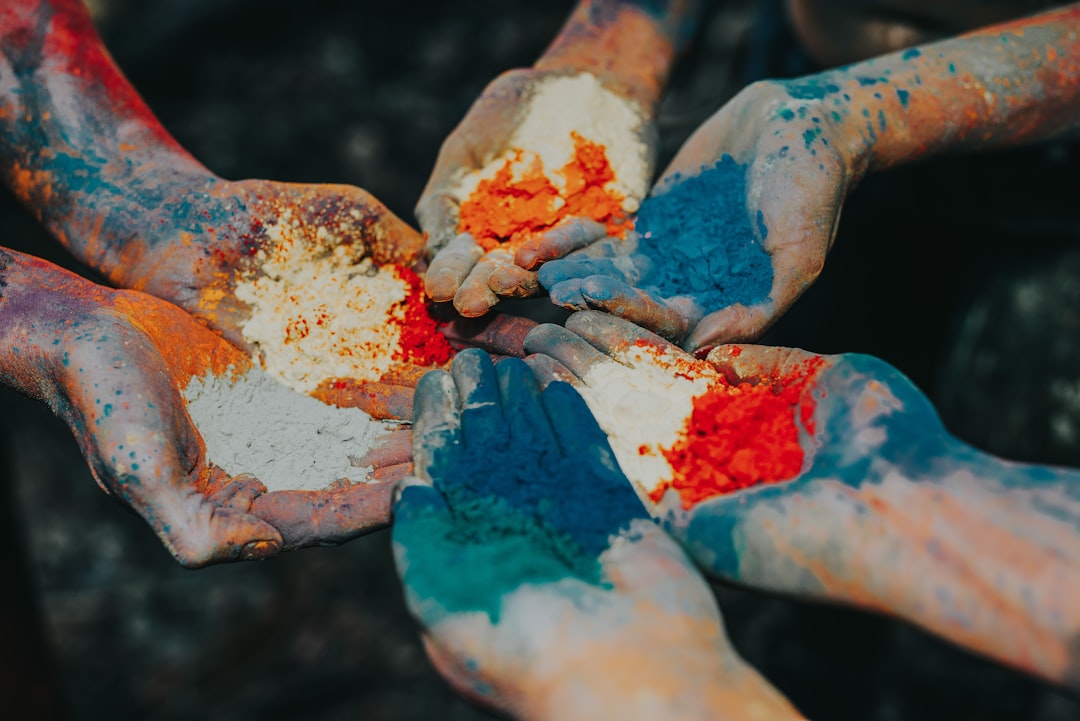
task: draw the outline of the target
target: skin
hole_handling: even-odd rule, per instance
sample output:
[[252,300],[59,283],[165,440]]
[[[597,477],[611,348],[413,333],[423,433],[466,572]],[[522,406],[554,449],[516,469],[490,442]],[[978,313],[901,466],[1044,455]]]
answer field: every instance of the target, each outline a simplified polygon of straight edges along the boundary
[[767,300],[750,306],[705,307],[692,296],[665,298],[647,294],[649,264],[665,263],[665,258],[636,255],[630,243],[547,264],[540,277],[556,302],[571,309],[601,309],[649,328],[692,351],[706,351],[715,343],[753,339],[766,330],[818,277],[833,242],[844,199],[868,173],[949,152],[983,150],[1076,136],[1080,123],[1080,6],[1073,6],[792,81],[756,83],[746,88],[705,123],[685,143],[652,192],[658,196],[729,156],[746,169],[746,215],[760,244],[772,259],[773,283]]
[[[512,253],[500,247],[486,253],[469,234],[459,234],[459,206],[464,200],[457,189],[462,177],[477,172],[510,149],[510,139],[528,111],[528,99],[533,89],[552,78],[588,73],[599,79],[607,89],[636,105],[642,121],[638,136],[648,155],[642,179],[620,179],[646,188],[652,176],[656,150],[655,118],[661,92],[678,49],[693,30],[697,3],[684,0],[653,2],[614,0],[581,0],[550,47],[531,68],[512,70],[492,81],[444,143],[416,211],[432,259],[426,278],[427,293],[436,301],[451,301],[461,314],[472,318],[484,314],[502,298],[532,295],[539,290],[534,269],[545,260],[559,256],[606,236],[603,227],[587,218],[569,218],[549,232],[531,239]],[[592,119],[582,116],[580,126],[586,127]],[[568,106],[563,112],[576,112]]]
[[206,459],[204,442],[188,414],[181,391],[193,377],[212,373],[223,377],[250,367],[249,357],[176,307],[140,292],[106,289],[39,259],[0,249],[0,383],[45,402],[71,429],[100,487],[139,513],[178,562],[189,569],[224,561],[268,558],[287,548],[340,542],[388,522],[393,482],[411,470],[409,435],[392,434],[383,447],[371,449],[364,462],[375,467],[374,479],[386,481],[324,491],[282,491],[269,493],[259,480],[249,475],[232,476]]
[[[706,499],[687,509],[674,491],[669,491],[654,513],[706,571],[718,577],[777,592],[850,604],[897,616],[964,647],[1058,684],[1079,688],[1080,605],[1074,602],[1080,587],[1080,472],[1013,463],[983,453],[947,433],[929,402],[904,376],[882,361],[863,355],[818,356],[795,349],[742,345],[716,347],[703,362],[684,355],[686,363],[709,364],[734,382],[780,379],[813,367],[798,406],[812,406],[812,427],[800,423],[805,459],[801,473],[787,481],[763,484]],[[592,363],[612,361],[607,355],[635,340],[677,353],[672,345],[614,317],[591,312],[575,315],[567,325],[581,336],[539,330],[526,341],[529,349],[549,351],[553,356],[541,365],[529,361],[542,380],[580,378]],[[575,346],[584,339],[594,355]]]
[[353,264],[368,256],[377,264],[415,265],[424,245],[421,236],[364,190],[344,185],[304,185],[258,180],[229,181],[216,176],[184,150],[164,129],[109,56],[80,0],[13,0],[0,7],[0,172],[6,185],[69,251],[117,286],[140,290],[172,302],[207,322],[238,347],[255,350],[242,332],[253,308],[235,296],[237,281],[260,278],[264,260],[286,243],[273,229],[288,228],[291,241],[321,249],[343,248]]
[[[425,377],[418,386],[415,449],[419,477],[405,484],[395,505],[394,548],[409,607],[422,625],[427,651],[442,674],[465,694],[522,719],[668,718],[793,719],[801,716],[730,648],[711,592],[679,547],[648,519],[580,397],[566,384],[554,383],[541,393],[524,363],[512,358],[495,367],[483,352],[467,351],[455,357],[450,374],[435,372]],[[564,503],[553,503],[548,488],[529,496],[511,487],[529,482],[523,469],[533,470],[532,483],[552,483],[551,471],[573,466],[590,481],[558,489]],[[589,504],[599,496],[624,512],[595,514]],[[491,520],[483,514],[498,503],[499,533],[489,533]],[[493,461],[476,466],[468,459],[479,452]],[[535,570],[523,575],[522,563]]]

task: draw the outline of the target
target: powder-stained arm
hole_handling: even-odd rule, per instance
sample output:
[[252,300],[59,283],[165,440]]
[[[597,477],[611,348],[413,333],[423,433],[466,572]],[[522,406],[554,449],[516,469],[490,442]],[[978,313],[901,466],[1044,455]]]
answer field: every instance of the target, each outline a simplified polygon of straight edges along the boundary
[[496,366],[480,351],[467,351],[455,357],[450,373],[430,373],[418,386],[415,454],[418,477],[405,485],[395,506],[393,533],[395,553],[410,609],[422,624],[428,654],[442,674],[463,693],[523,719],[797,719],[801,716],[730,648],[714,598],[681,549],[648,519],[581,398],[566,384],[552,384],[541,393],[522,361],[505,359]]
[[[416,211],[433,259],[426,278],[428,295],[439,301],[451,300],[464,316],[478,316],[495,306],[500,297],[519,297],[537,293],[535,269],[540,264],[615,231],[617,218],[592,200],[579,208],[538,206],[531,211],[529,230],[509,230],[526,224],[508,207],[492,219],[468,218],[462,208],[471,198],[481,198],[476,185],[517,156],[529,161],[539,154],[545,166],[531,175],[516,168],[517,198],[539,197],[543,178],[551,179],[563,199],[584,191],[563,186],[560,174],[571,156],[550,151],[553,144],[570,147],[570,132],[602,147],[615,175],[601,184],[612,197],[619,215],[635,212],[651,181],[656,151],[655,115],[672,63],[694,30],[699,10],[697,0],[581,0],[552,44],[531,68],[510,71],[491,83],[443,145],[436,164]],[[569,226],[570,232],[551,234],[558,223]],[[484,203],[495,211],[499,203],[483,197]],[[599,185],[587,192],[599,196]]]
[[[769,590],[851,604],[901,617],[955,643],[1056,683],[1080,686],[1080,603],[1080,471],[1014,464],[982,453],[949,435],[926,398],[904,377],[881,360],[861,355],[820,356],[793,349],[756,346],[721,346],[701,362],[628,322],[593,311],[571,316],[566,329],[543,325],[525,340],[527,349],[548,353],[545,363],[530,362],[542,377],[568,378],[578,384],[632,480],[654,505],[649,508],[710,574]],[[637,424],[628,407],[649,420]]]
[[[895,369],[874,357],[853,355],[825,356],[801,402],[814,407],[806,422],[804,471],[790,483],[755,488],[705,501],[687,512],[671,493],[669,522],[674,532],[713,573],[760,587],[857,605],[903,618],[961,646],[1050,681],[1080,690],[1080,483],[1079,471],[1014,463],[988,455],[950,436],[927,399]],[[708,358],[733,378],[784,377],[813,357],[801,351],[750,346],[722,346]]]
[[[178,308],[146,294],[104,288],[38,259],[0,248],[0,383],[45,402],[71,429],[100,487],[141,514],[176,560],[189,568],[230,560],[265,558],[285,549],[341,542],[388,523],[393,480],[412,469],[408,433],[393,432],[342,442],[338,451],[344,465],[357,456],[366,483],[342,486],[338,472],[321,479],[303,476],[284,478],[285,487],[324,490],[268,490],[252,473],[277,461],[263,438],[248,437],[270,411],[251,402],[246,412],[257,417],[249,428],[237,412],[195,411],[185,395],[193,385],[217,378],[220,395],[252,373],[261,373],[244,354]],[[210,453],[211,441],[222,434],[238,444],[265,450],[270,457],[240,461]],[[283,388],[277,397],[289,419],[289,408],[325,407],[317,401]],[[301,441],[318,429],[310,422],[288,432]],[[340,427],[342,414],[362,415],[360,410],[326,409]],[[240,394],[251,401],[249,389]]]
[[0,176],[26,206],[66,248],[117,286],[145,290],[205,319],[239,346],[251,347],[242,330],[253,313],[252,303],[236,298],[237,283],[260,278],[265,261],[282,247],[313,246],[316,254],[328,246],[343,247],[351,264],[368,255],[378,261],[412,265],[422,247],[421,237],[365,191],[348,186],[287,184],[258,180],[232,182],[217,177],[182,148],[157,119],[108,54],[94,28],[89,13],[80,0],[6,0],[0,4]]
[[[752,84],[690,136],[639,212],[637,230],[645,235],[632,256],[623,262],[637,273],[615,272],[588,259],[550,264],[539,277],[558,304],[577,309],[597,308],[637,322],[691,349],[758,336],[787,309],[818,276],[832,244],[844,199],[867,173],[947,152],[979,150],[1075,136],[1080,125],[1080,5],[1073,6],[799,79]],[[734,197],[715,190],[735,183],[743,189]]]

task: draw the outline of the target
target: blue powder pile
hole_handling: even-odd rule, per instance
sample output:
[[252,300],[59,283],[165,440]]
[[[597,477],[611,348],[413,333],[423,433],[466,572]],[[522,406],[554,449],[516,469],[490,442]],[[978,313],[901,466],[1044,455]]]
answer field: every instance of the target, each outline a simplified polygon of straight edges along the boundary
[[[495,384],[493,372],[482,381],[479,391],[468,403],[482,403],[477,413],[463,411],[462,424],[476,423],[473,433],[488,436],[481,444],[462,447],[447,469],[432,469],[444,501],[429,489],[408,488],[395,512],[394,537],[409,539],[407,581],[417,597],[436,601],[442,612],[482,611],[497,623],[502,597],[525,584],[540,585],[575,578],[603,587],[598,558],[609,545],[610,537],[627,528],[633,520],[649,516],[621,470],[604,465],[593,454],[562,454],[526,424],[514,423],[508,436],[503,415],[491,415],[483,406],[483,386]],[[543,394],[559,401],[561,433],[580,439],[605,439],[581,397],[565,383],[553,383]],[[508,384],[520,394],[504,402],[503,414],[520,414],[530,402],[523,388],[529,370],[520,360],[507,359],[501,372],[512,376]]]
[[[746,168],[726,153],[716,165],[691,178],[674,175],[666,192],[643,201],[637,218],[636,229],[641,236],[638,252],[654,260],[654,272],[643,282],[644,288],[664,297],[693,296],[706,314],[736,303],[751,305],[766,300],[771,289],[773,274],[770,258],[756,239],[746,208]],[[756,221],[763,239],[767,232],[760,211]]]

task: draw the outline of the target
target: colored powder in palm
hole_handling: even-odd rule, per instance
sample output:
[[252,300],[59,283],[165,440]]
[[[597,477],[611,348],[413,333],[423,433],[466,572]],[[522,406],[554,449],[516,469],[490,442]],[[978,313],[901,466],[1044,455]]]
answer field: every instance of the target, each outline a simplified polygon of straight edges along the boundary
[[407,294],[403,303],[405,312],[400,316],[393,316],[389,322],[397,324],[400,330],[400,348],[394,353],[394,360],[400,360],[424,366],[442,366],[452,358],[454,351],[446,337],[439,331],[440,325],[431,315],[429,302],[423,290],[422,280],[413,270],[399,265],[396,269],[398,277],[407,284]]
[[459,232],[470,233],[486,251],[504,244],[521,241],[548,230],[567,217],[586,217],[606,225],[609,235],[622,238],[631,225],[622,208],[624,197],[611,186],[615,177],[603,147],[572,132],[575,154],[559,172],[565,181],[562,193],[545,173],[541,159],[537,155],[520,171],[525,153],[519,150],[514,157],[508,158],[492,178],[482,180],[460,207]]
[[[612,536],[629,527],[633,520],[649,518],[642,504],[620,471],[603,466],[586,456],[523,459],[522,448],[542,447],[548,441],[519,423],[513,439],[503,437],[481,448],[466,448],[454,458],[453,481],[439,487],[450,507],[406,505],[395,510],[395,528],[411,524],[410,538],[425,540],[410,545],[409,556],[413,590],[421,598],[436,599],[446,612],[482,611],[497,624],[502,597],[526,584],[539,585],[572,578],[603,587],[599,557],[609,547]],[[560,419],[567,433],[575,433],[575,424],[595,424],[590,415],[585,414]],[[554,384],[545,392],[574,393],[573,389]],[[466,414],[461,421],[466,428],[470,421]],[[583,426],[580,435],[591,435]]]
[[[640,236],[639,252],[655,261],[653,274],[647,278],[645,285],[663,297],[686,295],[695,297],[705,312],[712,312],[736,303],[750,305],[766,300],[771,289],[773,274],[770,258],[756,237],[746,207],[746,168],[726,154],[713,166],[692,177],[674,175],[665,191],[644,201],[637,216],[636,229]],[[756,222],[763,241],[767,233],[760,211]]]
[[795,477],[802,469],[805,454],[799,441],[799,422],[807,433],[813,433],[814,398],[805,392],[821,364],[821,359],[812,359],[785,377],[768,377],[731,384],[721,381],[708,392],[694,399],[692,413],[679,440],[663,453],[673,469],[673,480],[658,486],[649,494],[652,500],[658,503],[668,488],[677,489],[684,508],[689,509],[706,499],[759,484],[781,482]]

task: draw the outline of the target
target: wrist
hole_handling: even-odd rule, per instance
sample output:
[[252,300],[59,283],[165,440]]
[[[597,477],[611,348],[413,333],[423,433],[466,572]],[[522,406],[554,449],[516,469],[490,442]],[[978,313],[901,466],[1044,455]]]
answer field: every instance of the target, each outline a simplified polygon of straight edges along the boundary
[[[595,1],[581,2],[554,41],[534,65],[534,69],[550,72],[586,72],[592,74],[613,91],[638,103],[650,118],[654,115],[675,58],[675,45],[671,30],[665,26],[664,19],[656,17],[632,3],[599,3]],[[597,19],[599,14],[593,6],[599,4],[616,5]]]

